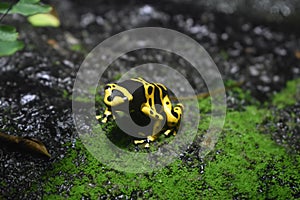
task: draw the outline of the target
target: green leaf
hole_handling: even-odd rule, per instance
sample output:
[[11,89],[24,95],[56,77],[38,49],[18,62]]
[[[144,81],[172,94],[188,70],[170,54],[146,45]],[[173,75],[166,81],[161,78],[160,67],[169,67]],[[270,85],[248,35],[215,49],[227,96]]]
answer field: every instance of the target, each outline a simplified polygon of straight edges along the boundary
[[[12,4],[4,2],[0,2],[0,13],[7,13],[8,9],[12,6],[12,7],[8,13],[8,14],[17,13],[15,14],[20,14],[25,16],[29,16],[42,13],[47,13],[51,11],[51,6],[40,4],[40,0],[19,0],[16,4]],[[17,33],[15,28],[11,26],[3,25],[0,24],[0,56],[6,56],[14,54],[15,52],[24,48],[24,43],[20,41],[17,40],[18,36],[18,33]],[[56,23],[54,23],[55,19],[54,20],[50,20],[52,24],[52,26],[58,26],[59,24],[59,20],[57,19]],[[44,21],[48,21],[45,18]],[[36,19],[36,21],[40,21],[38,20]],[[50,23],[49,21],[48,24]]]
[[60,26],[60,22],[58,18],[55,16],[51,14],[47,13],[48,14],[38,14],[28,17],[28,21],[34,26],[40,26],[46,27],[44,26],[51,27],[58,27]]
[[0,25],[0,40],[5,41],[15,41],[17,39],[18,35],[18,33],[17,33],[15,28],[11,26],[5,25]]
[[1,2],[0,3],[0,13],[3,13],[1,14],[6,13],[7,10],[9,9],[10,5],[9,3]]
[[23,42],[19,41],[0,41],[0,56],[8,56],[13,54],[17,51],[23,49],[24,46]]
[[40,13],[46,13],[51,11],[51,6],[38,4],[22,3],[21,1],[14,5],[10,13],[18,13],[23,15],[26,16],[32,15]]
[[40,0],[21,0],[18,2],[23,3],[30,4],[34,4],[40,2]]

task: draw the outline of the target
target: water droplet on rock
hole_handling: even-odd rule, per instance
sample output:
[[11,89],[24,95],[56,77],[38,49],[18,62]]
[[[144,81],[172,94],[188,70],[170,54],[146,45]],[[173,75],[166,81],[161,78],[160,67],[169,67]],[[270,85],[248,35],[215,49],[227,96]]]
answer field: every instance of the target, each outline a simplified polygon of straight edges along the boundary
[[274,50],[274,52],[278,55],[283,56],[287,55],[287,53],[286,49],[278,47],[277,46]]
[[150,5],[146,5],[142,7],[139,9],[139,14],[142,15],[148,15],[152,14],[154,10],[153,7],[149,6]]
[[28,94],[22,97],[20,102],[22,106],[23,105],[24,105],[28,103],[33,101],[33,100],[37,99],[37,96],[33,94]]
[[258,76],[259,74],[259,72],[255,66],[250,66],[249,69],[251,75],[254,76]]

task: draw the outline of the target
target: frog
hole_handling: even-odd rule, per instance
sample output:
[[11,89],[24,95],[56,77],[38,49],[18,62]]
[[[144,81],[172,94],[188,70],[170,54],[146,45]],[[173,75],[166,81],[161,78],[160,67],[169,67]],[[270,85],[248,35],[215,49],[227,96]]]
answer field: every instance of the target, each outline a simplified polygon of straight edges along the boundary
[[146,79],[140,77],[136,78],[133,78],[116,83],[109,83],[104,86],[104,96],[103,100],[106,107],[103,116],[100,115],[95,117],[103,123],[107,123],[110,118],[116,119],[114,112],[129,110],[130,115],[133,121],[140,126],[145,126],[153,119],[153,125],[151,133],[144,133],[145,138],[139,138],[138,140],[134,140],[134,145],[145,144],[145,148],[149,148],[151,142],[154,142],[163,133],[166,137],[172,134],[175,136],[178,132],[183,114],[183,104],[179,103],[173,105],[171,101],[170,94],[173,94],[166,86],[161,83],[150,82],[145,80]]

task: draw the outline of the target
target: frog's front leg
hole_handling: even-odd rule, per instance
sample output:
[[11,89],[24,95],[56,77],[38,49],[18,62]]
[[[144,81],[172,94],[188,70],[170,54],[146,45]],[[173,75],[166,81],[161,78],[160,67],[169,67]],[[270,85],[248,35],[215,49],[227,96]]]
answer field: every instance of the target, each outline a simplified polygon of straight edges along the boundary
[[148,104],[143,104],[141,108],[141,111],[154,120],[155,120],[153,127],[152,133],[149,137],[148,135],[147,139],[150,143],[151,142],[155,141],[158,137],[160,131],[162,127],[162,122],[164,118],[161,114],[157,113],[156,110],[152,109]]
[[162,127],[162,120],[157,120],[154,122],[153,131],[152,129],[152,133],[149,137],[148,135],[147,139],[150,143],[151,142],[155,141],[158,137],[161,129]]
[[[113,116],[110,108],[107,107],[104,112],[104,116],[101,122],[104,123],[106,123],[107,122],[109,117]],[[97,115],[96,118],[97,120],[102,118],[102,116],[101,115]]]
[[154,110],[148,105],[147,104],[143,104],[141,108],[141,110],[144,114],[148,116],[153,120],[155,120],[152,131],[152,133],[151,135],[146,138],[148,139],[140,140],[135,140],[134,143],[137,144],[141,144],[146,142],[148,143],[144,146],[147,148],[149,147],[149,143],[154,141],[158,138],[159,134],[160,131],[162,127],[162,123],[163,119],[164,119],[162,115],[158,113]]
[[154,141],[158,138],[160,131],[162,127],[162,120],[155,120],[152,132],[153,133],[149,136],[147,136],[147,139],[137,140],[134,141],[135,144],[141,144],[146,143],[145,148],[149,148],[149,143]]

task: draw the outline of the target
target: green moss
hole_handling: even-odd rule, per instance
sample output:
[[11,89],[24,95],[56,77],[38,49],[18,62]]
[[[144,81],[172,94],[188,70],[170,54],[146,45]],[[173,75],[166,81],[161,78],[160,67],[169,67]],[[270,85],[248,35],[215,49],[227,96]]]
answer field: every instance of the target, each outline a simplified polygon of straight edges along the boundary
[[90,96],[95,95],[95,101],[97,104],[99,103],[103,105],[104,105],[102,101],[103,99],[104,98],[94,92],[100,91],[98,90],[99,88],[101,89],[102,87],[97,88],[93,87],[89,87],[85,92],[89,94],[85,94],[77,95],[74,99],[70,94],[69,95],[67,91],[63,91],[63,98],[68,98],[73,101],[84,103],[90,103],[94,100],[90,98],[92,97]]
[[234,101],[234,108],[231,107],[229,102],[228,108],[227,108],[229,111],[233,110],[244,110],[247,105],[254,105],[258,107],[260,106],[259,102],[254,98],[251,96],[251,92],[248,90],[244,91],[241,87],[243,84],[243,82],[239,82],[231,80],[225,82],[226,92],[228,99]]
[[45,178],[43,187],[45,192],[44,199],[53,199],[59,197],[56,195],[60,194],[60,197],[75,199],[80,199],[83,197],[87,197],[92,199],[96,199],[105,194],[108,198],[121,195],[128,197],[133,196],[144,198],[152,198],[169,199],[175,196],[179,199],[192,199],[196,195],[198,197],[201,185],[199,181],[197,168],[190,169],[184,166],[179,160],[158,172],[155,172],[151,174],[141,174],[123,173],[107,168],[99,162],[87,152],[85,150],[82,144],[78,142],[75,149],[71,150],[68,156],[53,166],[53,170],[49,171],[44,177]]
[[112,79],[114,81],[118,81],[122,76],[122,74],[120,73],[118,73],[114,75]]
[[6,186],[6,182],[2,181],[0,181],[0,187],[5,187]]
[[63,90],[63,94],[62,95],[63,99],[70,99],[71,95],[70,94],[67,90]]
[[[292,198],[293,194],[297,192],[292,190],[289,184],[299,185],[299,178],[297,172],[300,166],[289,157],[285,153],[284,149],[277,146],[268,138],[258,133],[251,125],[257,121],[259,117],[253,116],[247,128],[240,129],[238,123],[235,127],[227,126],[224,134],[228,135],[217,146],[218,153],[213,160],[209,161],[203,175],[200,174],[197,167],[190,168],[179,160],[164,168],[159,171],[148,174],[135,174],[119,172],[108,168],[100,163],[87,152],[79,141],[76,145],[76,149],[72,150],[68,157],[56,164],[51,172],[44,177],[47,178],[44,185],[45,199],[51,199],[58,194],[62,197],[71,197],[71,199],[79,199],[83,197],[94,199],[104,195],[109,198],[118,196],[148,199],[193,199],[197,197],[204,199],[232,198],[235,196],[246,198]],[[235,113],[230,116],[234,121],[244,123],[240,119],[249,113],[246,112],[242,114]],[[60,189],[65,187],[70,189],[69,192]],[[254,113],[253,107],[248,110]],[[242,133],[245,129],[246,133]]]
[[287,84],[286,88],[281,91],[281,92],[274,95],[272,102],[272,104],[278,107],[279,108],[283,108],[287,106],[295,104],[297,100],[300,100],[300,79],[295,79],[297,80],[288,81]]
[[223,59],[223,60],[227,61],[229,58],[229,56],[227,52],[228,51],[222,50],[220,51],[220,55]]
[[[224,129],[223,138],[216,146],[217,152],[213,161],[209,162],[205,172],[205,180],[210,190],[205,190],[205,195],[212,198],[221,198],[230,199],[237,197],[255,199],[289,199],[297,195],[297,190],[291,189],[291,184],[298,187],[299,179],[299,171],[300,165],[286,153],[284,148],[277,145],[268,137],[259,133],[256,127],[257,123],[261,122],[264,116],[267,111],[263,110],[258,110],[254,107],[247,107],[246,112],[232,112],[227,114],[227,122]],[[296,156],[298,160],[300,156]]]
[[198,103],[200,112],[200,116],[201,118],[202,114],[206,114],[211,112],[211,98],[209,97],[203,99],[199,99],[199,103]]
[[74,99],[72,100],[74,101],[84,103],[89,103],[92,101],[89,97],[85,97],[81,96],[83,97],[78,96]]
[[73,44],[70,46],[70,50],[77,52],[84,53],[82,54],[87,54],[87,51],[83,45],[79,44]]
[[61,196],[62,195],[57,194],[52,194],[47,196],[43,199],[52,200],[63,200],[66,199]]
[[[81,142],[77,141],[75,147],[70,148],[69,152],[65,158],[53,164],[53,169],[45,173],[43,189],[46,199],[57,199],[61,198],[80,199],[84,197],[92,199],[106,198],[111,199],[117,197],[121,198],[144,199],[229,199],[237,198],[244,199],[292,199],[300,196],[300,176],[299,172],[300,166],[300,155],[289,155],[284,148],[278,145],[266,134],[261,133],[258,125],[267,117],[273,115],[267,109],[258,108],[256,100],[252,106],[243,107],[242,111],[232,110],[228,111],[224,128],[214,151],[207,155],[204,161],[198,156],[201,149],[199,141],[209,125],[210,120],[210,98],[199,100],[200,114],[201,118],[199,126],[199,133],[191,149],[187,152],[184,158],[192,161],[183,161],[178,159],[161,170],[146,174],[136,174],[120,172],[110,168],[99,162],[87,151]],[[248,102],[252,102],[248,93],[244,93],[241,89],[237,88],[232,92],[240,99]],[[109,123],[103,128],[108,132],[108,136],[114,133],[115,123]],[[129,140],[122,140],[120,147],[127,148],[126,144]],[[170,140],[162,137],[158,143]],[[288,92],[284,90],[281,95]]]
[[[153,193],[157,199],[194,199],[198,196],[201,196],[201,192],[203,181],[202,181],[198,171],[196,168],[192,169],[186,167],[179,161],[171,165],[170,167],[162,169],[155,177],[154,182],[152,182],[152,186]],[[153,184],[155,181],[158,184]]]

